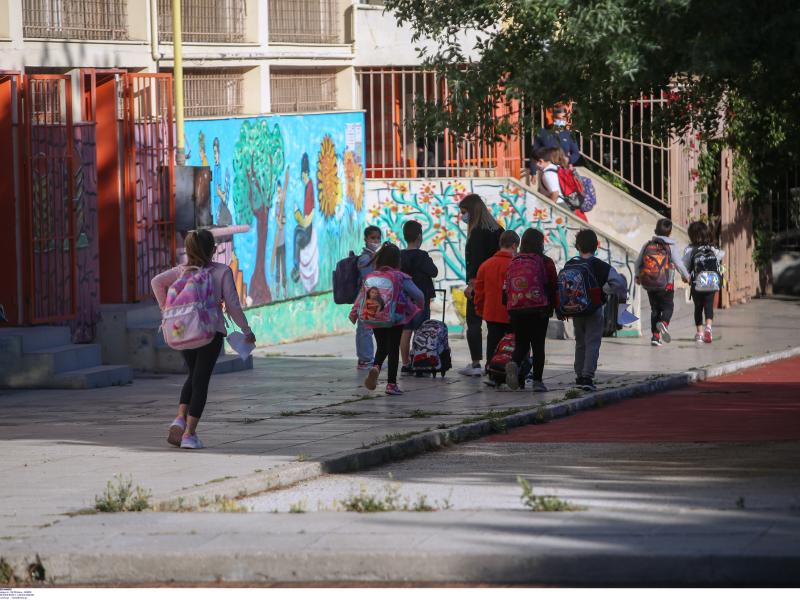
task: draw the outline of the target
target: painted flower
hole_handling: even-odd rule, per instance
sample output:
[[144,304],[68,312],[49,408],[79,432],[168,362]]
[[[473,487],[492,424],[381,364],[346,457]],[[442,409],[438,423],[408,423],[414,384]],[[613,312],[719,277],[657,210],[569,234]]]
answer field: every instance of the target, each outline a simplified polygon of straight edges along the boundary
[[561,217],[557,217],[555,220],[556,224],[559,225],[563,224],[564,223],[564,219]]
[[372,218],[375,219],[379,217],[381,213],[381,209],[380,206],[374,206],[369,209],[369,213]]
[[409,214],[413,212],[413,208],[409,205],[404,205],[403,207],[403,211],[405,214]]
[[433,206],[430,211],[430,213],[432,216],[437,218],[442,216],[443,215],[445,211],[441,207],[437,206]]
[[549,210],[542,208],[534,208],[532,216],[532,220],[537,221],[537,220],[541,221],[545,221],[549,219]]

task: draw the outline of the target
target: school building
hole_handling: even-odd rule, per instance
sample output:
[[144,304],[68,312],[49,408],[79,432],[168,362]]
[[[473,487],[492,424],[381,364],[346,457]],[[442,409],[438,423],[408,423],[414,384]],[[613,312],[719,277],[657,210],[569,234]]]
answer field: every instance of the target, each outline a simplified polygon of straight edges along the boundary
[[[363,226],[378,223],[390,239],[398,239],[405,218],[416,218],[424,224],[426,243],[440,265],[440,284],[457,294],[463,285],[463,231],[458,220],[457,201],[471,190],[482,194],[506,227],[537,226],[547,233],[548,250],[559,263],[575,253],[570,243],[582,223],[535,192],[526,173],[530,136],[493,144],[447,132],[435,140],[417,140],[410,125],[415,97],[435,99],[446,92],[445,81],[421,68],[409,30],[398,26],[379,1],[329,0],[181,0],[186,164],[198,168],[190,173],[177,169],[173,88],[172,0],[0,0],[0,197],[4,217],[0,222],[0,251],[6,259],[0,296],[7,322],[0,326],[0,386],[84,387],[129,381],[132,371],[182,371],[181,358],[163,344],[149,286],[151,277],[180,260],[183,233],[196,227],[210,227],[218,241],[218,259],[233,268],[242,305],[261,344],[347,331],[346,308],[332,303],[331,274],[337,260],[360,248]],[[679,226],[711,212],[705,190],[696,190],[691,175],[699,153],[689,139],[643,139],[633,132],[636,121],[649,118],[665,101],[663,94],[645,95],[621,109],[619,128],[579,137],[585,162],[598,190],[598,207],[589,215],[606,257],[625,273],[659,215],[670,214]],[[730,196],[730,162],[722,161],[720,216],[722,242],[729,255],[729,283],[719,302],[725,304],[749,298],[757,291],[747,219]],[[247,368],[236,356],[221,359],[219,370]],[[503,108],[532,111],[544,119],[544,106]]]

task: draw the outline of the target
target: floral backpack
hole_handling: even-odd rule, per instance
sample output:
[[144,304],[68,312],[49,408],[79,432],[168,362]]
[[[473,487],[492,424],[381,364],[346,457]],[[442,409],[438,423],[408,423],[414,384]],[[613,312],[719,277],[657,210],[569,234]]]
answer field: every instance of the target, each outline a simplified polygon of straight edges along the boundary
[[370,328],[386,328],[407,323],[421,310],[410,300],[402,289],[403,281],[409,277],[398,270],[387,269],[374,271],[365,277],[359,296],[356,301],[357,318]]
[[220,306],[215,300],[213,276],[210,268],[187,267],[180,276],[169,288],[162,314],[162,330],[166,343],[175,350],[195,349],[209,344],[216,334],[216,327]]

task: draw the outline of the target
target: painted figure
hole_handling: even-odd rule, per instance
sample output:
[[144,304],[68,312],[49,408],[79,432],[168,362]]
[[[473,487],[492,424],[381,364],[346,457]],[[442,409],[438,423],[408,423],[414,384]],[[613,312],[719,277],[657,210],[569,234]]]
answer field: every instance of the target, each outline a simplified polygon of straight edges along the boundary
[[294,240],[294,257],[295,265],[291,276],[295,282],[302,280],[303,289],[307,292],[313,291],[319,281],[319,273],[317,240],[313,222],[315,204],[314,189],[310,176],[309,159],[307,153],[304,153],[301,160],[301,176],[304,186],[304,193],[303,210],[296,209],[294,214],[297,222]]
[[286,218],[285,213],[285,199],[289,181],[289,168],[287,167],[283,184],[277,183],[277,199],[275,217],[277,227],[270,266],[270,270],[274,272],[275,278],[275,285],[277,289],[283,288],[283,297],[287,297],[286,260],[285,231]]
[[212,178],[214,185],[214,194],[219,200],[216,223],[218,226],[225,227],[232,225],[232,216],[227,205],[227,200],[229,196],[230,186],[230,173],[226,168],[223,181],[222,169],[220,161],[220,144],[219,139],[215,137],[213,141],[213,154],[214,164]]
[[378,288],[373,286],[368,290],[366,299],[365,299],[363,312],[361,316],[362,320],[375,320],[378,314],[384,307],[384,303],[379,291]]

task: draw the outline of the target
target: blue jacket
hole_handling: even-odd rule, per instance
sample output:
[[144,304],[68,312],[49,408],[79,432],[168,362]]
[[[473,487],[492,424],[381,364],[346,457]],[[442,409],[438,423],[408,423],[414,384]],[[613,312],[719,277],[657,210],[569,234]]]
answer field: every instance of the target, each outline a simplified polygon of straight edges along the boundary
[[535,159],[532,154],[540,148],[552,148],[561,147],[568,159],[570,164],[576,164],[580,158],[580,150],[575,140],[570,132],[566,129],[562,129],[558,131],[541,128],[534,139],[533,146],[533,151],[531,155],[531,172],[535,173]]

